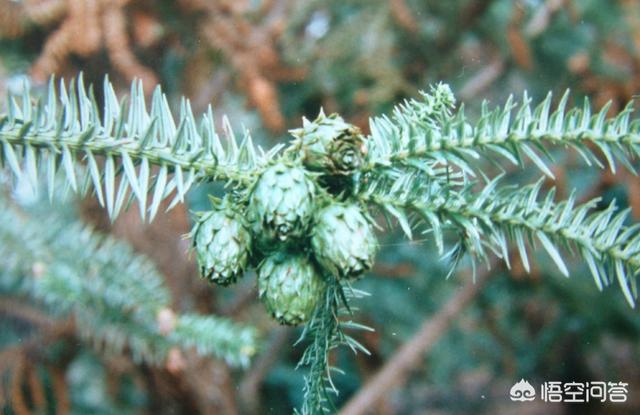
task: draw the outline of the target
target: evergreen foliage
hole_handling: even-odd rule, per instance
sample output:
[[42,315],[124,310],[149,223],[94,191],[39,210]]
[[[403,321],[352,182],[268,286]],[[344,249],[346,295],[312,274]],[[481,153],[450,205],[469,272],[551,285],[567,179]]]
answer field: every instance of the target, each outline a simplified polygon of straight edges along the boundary
[[[529,267],[528,250],[541,245],[563,274],[570,275],[562,252],[572,252],[585,260],[599,289],[616,280],[631,307],[637,296],[636,276],[640,270],[640,225],[628,225],[628,211],[617,212],[614,203],[603,209],[596,199],[579,205],[573,197],[557,202],[553,188],[542,196],[543,180],[519,189],[500,185],[500,177],[489,179],[476,160],[497,154],[520,168],[529,159],[549,178],[553,178],[547,145],[556,144],[576,150],[589,165],[604,166],[596,154],[601,153],[613,172],[617,160],[631,170],[640,152],[640,120],[631,120],[632,104],[610,119],[607,106],[595,114],[586,100],[583,106],[567,110],[569,95],[565,94],[553,111],[551,94],[533,109],[526,94],[519,108],[509,99],[503,108],[489,110],[485,103],[479,121],[472,124],[446,84],[435,85],[418,100],[404,101],[390,115],[371,119],[371,135],[361,141],[357,130],[342,126],[335,137],[325,136],[321,147],[299,135],[309,128],[308,121],[288,149],[279,144],[266,152],[254,147],[248,133],[239,144],[225,121],[225,140],[216,134],[210,109],[198,124],[185,99],[175,120],[160,90],[156,90],[148,113],[140,85],[133,83],[128,107],[118,102],[108,81],[104,80],[105,102],[103,112],[79,79],[67,93],[64,85],[56,92],[52,83],[43,105],[26,90],[21,97],[9,96],[6,115],[0,118],[1,160],[15,176],[37,184],[39,170],[43,170],[52,196],[58,170],[63,170],[67,186],[84,194],[90,187],[113,218],[134,198],[140,204],[143,217],[154,217],[161,201],[174,195],[171,206],[181,201],[194,182],[219,181],[232,188],[241,204],[249,199],[247,215],[255,222],[254,239],[263,234],[266,224],[273,228],[266,244],[278,252],[271,254],[262,246],[257,254],[306,256],[308,241],[291,249],[289,237],[303,242],[319,204],[357,203],[383,213],[391,224],[395,220],[410,239],[417,229],[434,239],[441,256],[453,260],[452,271],[462,258],[487,261],[492,254],[509,262],[509,246],[515,246],[527,271]],[[37,244],[29,252],[47,253],[59,259],[56,249],[71,250],[80,242],[79,261],[53,263],[29,293],[63,310],[71,310],[97,341],[121,350],[125,343],[143,358],[150,358],[171,345],[194,345],[204,353],[216,353],[233,363],[244,363],[255,348],[252,334],[211,317],[181,316],[172,335],[160,338],[151,325],[159,309],[167,306],[167,297],[151,271],[124,268],[115,274],[105,271],[93,281],[79,277],[78,265],[86,270],[116,266],[110,256],[120,246],[108,240],[96,240],[89,231],[77,225],[60,228],[52,225],[50,230],[68,236],[52,249],[48,233],[30,235],[29,243]],[[329,412],[332,407],[329,391],[338,392],[332,382],[328,353],[341,344],[366,352],[365,348],[341,330],[346,327],[365,328],[343,319],[354,291],[318,266],[327,284],[304,295],[317,295],[318,304],[302,335],[310,341],[300,363],[311,370],[306,378],[303,414]],[[342,154],[317,154],[323,151],[360,151],[366,162],[350,165],[337,182],[323,180],[334,174],[335,163],[314,163],[315,173],[305,171],[306,143],[313,146],[313,160],[345,160]],[[25,231],[5,229],[7,241],[17,245]],[[110,312],[129,309],[126,320],[110,321]],[[82,183],[76,174],[77,164],[86,164],[89,173]],[[301,314],[292,323],[305,322],[309,317],[306,307]],[[33,264],[38,260],[25,254],[14,258]],[[13,275],[28,273],[28,269],[15,266]],[[128,267],[145,267],[144,262],[132,260]],[[279,304],[267,304],[274,315]],[[305,274],[315,274],[313,261]],[[255,260],[269,263],[273,256]],[[109,327],[104,333],[94,327]],[[150,276],[148,282],[137,274]]]
[[[31,212],[8,202],[3,196],[0,217],[0,262],[1,266],[0,293],[30,297],[56,316],[70,315],[87,343],[108,355],[130,353],[135,360],[157,365],[164,362],[170,349],[176,347],[187,350],[193,347],[199,354],[224,359],[229,365],[246,366],[258,347],[257,333],[253,328],[240,325],[223,318],[193,314],[174,315],[171,309],[171,298],[162,278],[149,260],[133,252],[129,246],[111,237],[99,235],[88,226],[64,217],[55,211],[63,209],[60,203],[46,214]],[[167,328],[160,320],[162,313],[170,313],[170,320]]]
[[354,353],[359,352],[369,354],[366,348],[351,336],[344,332],[349,329],[358,330],[371,330],[370,328],[346,319],[345,315],[351,314],[348,304],[349,300],[363,297],[368,294],[358,290],[347,289],[336,280],[329,280],[313,316],[305,328],[298,342],[309,340],[310,342],[298,364],[298,367],[308,367],[308,372],[305,376],[304,395],[304,403],[300,410],[300,414],[314,414],[329,413],[337,410],[332,402],[332,395],[336,397],[339,393],[332,379],[333,373],[343,373],[340,369],[332,365],[329,361],[329,352],[341,346],[348,346]]
[[515,165],[522,167],[526,156],[546,175],[553,180],[554,176],[542,157],[549,156],[544,144],[559,145],[576,150],[589,165],[603,166],[593,149],[598,150],[604,155],[610,169],[615,172],[615,159],[631,170],[636,171],[629,161],[640,156],[640,121],[630,119],[633,108],[632,101],[616,117],[608,118],[610,103],[594,114],[587,98],[581,107],[567,109],[569,95],[568,90],[553,110],[551,93],[533,109],[529,98],[525,92],[522,104],[518,106],[511,95],[502,108],[490,109],[487,101],[483,102],[480,118],[474,125],[465,116],[463,104],[456,114],[451,110],[456,101],[447,85],[439,84],[431,87],[430,94],[423,93],[423,101],[411,100],[397,106],[390,117],[375,117],[371,123],[373,147],[369,170],[378,165],[387,166],[417,166],[439,163],[455,166],[471,176],[476,176],[476,170],[467,160],[473,160],[489,154],[502,156]]
[[[72,81],[68,91],[62,81],[58,92],[51,80],[46,101],[41,101],[30,95],[26,86],[21,97],[12,96],[7,99],[7,112],[0,120],[0,132],[3,144],[3,160],[19,178],[23,173],[33,183],[37,182],[38,171],[45,170],[49,194],[52,195],[57,172],[62,169],[69,187],[84,194],[92,188],[100,204],[106,207],[111,217],[115,218],[132,196],[141,204],[140,212],[144,219],[148,213],[151,220],[156,214],[161,202],[175,192],[170,207],[184,200],[185,194],[194,183],[205,180],[220,180],[247,184],[251,174],[271,156],[255,148],[247,132],[239,143],[225,117],[223,122],[224,140],[216,133],[213,115],[210,109],[198,123],[192,113],[188,100],[183,100],[177,126],[165,97],[158,87],[154,93],[150,110],[147,110],[141,82],[132,83],[128,105],[125,101],[119,102],[107,77],[104,83],[104,107],[100,111],[91,91],[86,89],[81,77],[77,83]],[[87,163],[89,174],[83,182],[77,177],[74,166],[79,158]],[[158,172],[151,181],[151,166],[159,166]],[[123,177],[116,186],[116,177]],[[104,163],[97,163],[100,157],[104,159]]]

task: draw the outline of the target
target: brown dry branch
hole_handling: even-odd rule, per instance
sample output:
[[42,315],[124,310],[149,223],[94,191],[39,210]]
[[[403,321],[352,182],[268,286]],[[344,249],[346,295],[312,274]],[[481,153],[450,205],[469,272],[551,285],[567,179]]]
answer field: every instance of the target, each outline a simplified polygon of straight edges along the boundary
[[0,315],[10,316],[29,323],[29,324],[37,326],[41,328],[53,328],[59,322],[37,309],[32,307],[24,302],[8,296],[0,296]]
[[523,8],[517,1],[514,5],[512,17],[507,29],[506,37],[513,59],[518,66],[527,71],[531,70],[533,66],[533,59],[528,40],[524,36],[521,27],[525,17],[525,13]]
[[165,31],[160,21],[150,13],[142,10],[137,10],[133,12],[131,17],[132,21],[132,36],[135,44],[141,47],[146,48],[156,45],[162,37]]
[[30,20],[39,25],[44,26],[59,20],[62,18],[67,11],[67,0],[26,0],[21,3],[24,5],[24,9]]
[[17,360],[14,366],[11,380],[10,403],[11,408],[16,415],[30,415],[31,413],[28,407],[24,396],[23,385],[26,362],[24,354],[20,353],[17,357]]
[[[38,368],[45,364],[46,370],[55,382],[54,370],[65,373],[69,359],[57,362],[55,367],[49,363],[44,355],[47,348],[53,342],[73,336],[73,324],[63,322],[49,327],[19,344],[5,349],[0,352],[0,380],[8,376],[10,382],[6,396],[4,387],[0,381],[0,404],[10,407],[16,415],[38,413],[43,413],[47,405],[47,398],[44,391],[45,387],[39,373]],[[68,398],[58,391],[54,382],[53,389],[53,402],[56,407],[56,414],[68,414],[68,404],[64,403]],[[63,374],[64,385],[59,386],[64,392],[67,388]],[[25,313],[15,313],[20,316]],[[57,407],[62,404],[62,408]]]
[[250,104],[256,107],[266,127],[275,132],[281,132],[286,125],[279,102],[277,81],[298,81],[304,78],[306,71],[302,68],[291,68],[284,64],[277,49],[277,43],[285,26],[284,22],[290,1],[276,0],[263,4],[257,19],[250,19],[247,13],[248,5],[244,3],[211,2],[192,0],[180,2],[183,6],[206,14],[200,25],[200,31],[208,46],[220,52],[236,74],[238,83],[247,96]]
[[0,37],[15,38],[22,36],[24,34],[27,23],[27,17],[23,7],[19,4],[10,0],[2,0],[0,3]]
[[261,414],[259,389],[265,377],[271,368],[277,363],[280,352],[287,344],[291,334],[291,329],[282,326],[272,331],[272,335],[268,345],[265,350],[254,363],[252,366],[252,370],[247,373],[242,380],[238,388],[239,400],[242,404],[243,413],[250,414]]
[[524,28],[523,33],[529,38],[533,38],[539,35],[545,31],[550,23],[553,16],[556,13],[564,7],[567,0],[547,0],[537,9]]
[[24,0],[19,2],[12,0],[0,0],[0,37],[11,38],[18,38],[26,33],[31,25],[44,26],[60,19],[66,11],[67,4],[67,0]]
[[364,386],[347,402],[340,412],[341,415],[358,415],[366,413],[391,391],[404,383],[409,373],[415,368],[419,366],[424,354],[428,352],[447,331],[456,318],[472,301],[480,292],[491,276],[491,272],[485,272],[476,277],[476,282],[470,281],[465,285],[439,309],[437,313],[428,317],[416,334],[398,350],[373,378],[366,382]]
[[186,367],[186,361],[185,356],[181,349],[176,347],[172,347],[169,351],[165,363],[165,368],[172,374],[176,376],[184,371]]
[[492,62],[480,69],[477,73],[470,77],[460,90],[458,94],[461,100],[465,101],[475,97],[490,86],[494,82],[504,73],[506,66],[504,61],[500,57],[496,57]]
[[258,110],[262,119],[270,130],[277,132],[281,131],[284,127],[285,122],[280,108],[277,90],[273,82],[268,80],[255,71],[250,70],[245,72],[242,76],[241,84],[247,92],[251,105],[255,106]]
[[45,412],[46,408],[46,399],[44,387],[42,380],[39,375],[37,368],[29,361],[25,367],[26,371],[27,382],[34,411],[41,413]]
[[68,63],[70,55],[86,57],[96,54],[106,47],[110,59],[116,70],[129,81],[138,78],[142,79],[146,92],[150,92],[158,82],[154,73],[139,62],[132,52],[127,31],[127,21],[124,8],[129,1],[123,0],[27,0],[19,3],[3,0],[0,9],[0,37],[16,38],[23,35],[35,26],[42,27],[58,22],[58,26],[47,37],[40,55],[31,67],[31,74],[36,82],[44,82],[53,74],[60,74]]
[[52,386],[52,394],[56,404],[56,415],[65,415],[69,413],[71,405],[70,405],[68,385],[65,378],[65,370],[59,367],[49,366],[48,369],[51,376]]
[[533,67],[533,60],[530,46],[528,42],[522,34],[517,25],[510,25],[507,30],[507,38],[511,51],[512,56],[516,64],[524,70],[529,72]]
[[399,26],[405,30],[411,33],[416,33],[418,30],[418,24],[415,18],[413,13],[408,5],[407,5],[405,0],[391,0],[389,3],[390,11],[392,16]]
[[31,68],[31,76],[38,82],[43,82],[52,74],[57,73],[60,69],[62,62],[66,60],[71,48],[69,45],[71,36],[69,23],[63,22],[61,26],[47,38],[42,51],[40,55]]
[[567,0],[547,0],[536,9],[532,16],[525,25],[525,11],[521,3],[515,1],[512,18],[507,28],[506,38],[510,48],[512,56],[517,65],[523,69],[529,71],[533,68],[533,56],[530,45],[530,41],[545,31],[555,15],[566,5]]
[[99,0],[85,0],[81,1],[68,1],[68,30],[73,39],[71,47],[71,51],[81,56],[86,56],[90,55],[99,49],[101,41],[101,32],[99,28]]
[[122,7],[108,7],[103,11],[102,22],[102,28],[109,57],[116,70],[122,74],[129,81],[138,78],[142,81],[144,89],[146,94],[150,94],[153,90],[158,82],[156,75],[148,68],[140,63],[130,48],[126,27],[126,17]]

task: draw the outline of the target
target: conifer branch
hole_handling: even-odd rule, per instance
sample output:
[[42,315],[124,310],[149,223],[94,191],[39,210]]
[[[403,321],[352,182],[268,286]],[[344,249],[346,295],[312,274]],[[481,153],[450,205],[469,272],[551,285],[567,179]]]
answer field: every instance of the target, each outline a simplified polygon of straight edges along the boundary
[[551,92],[535,109],[531,105],[531,100],[525,92],[522,103],[518,108],[511,95],[502,108],[489,109],[488,102],[483,102],[480,120],[473,124],[466,118],[463,105],[455,114],[452,110],[455,100],[447,85],[440,84],[432,87],[430,93],[423,93],[423,101],[411,100],[396,107],[391,116],[374,117],[370,122],[371,132],[370,165],[366,168],[373,171],[381,166],[396,166],[419,165],[429,161],[454,165],[473,176],[476,169],[469,161],[492,153],[505,158],[516,165],[522,166],[527,157],[546,175],[553,178],[553,174],[543,158],[550,157],[544,144],[559,145],[575,149],[589,165],[603,166],[593,149],[598,149],[604,156],[610,169],[614,172],[616,159],[634,172],[631,160],[640,157],[640,121],[631,119],[633,108],[632,101],[616,116],[607,118],[611,103],[594,113],[587,98],[581,108],[577,107],[567,110],[569,95],[567,90],[553,112]]
[[636,276],[640,271],[640,225],[625,226],[629,210],[617,211],[614,204],[595,212],[599,198],[577,206],[574,194],[567,201],[554,202],[555,190],[549,191],[544,198],[540,198],[542,179],[535,184],[518,189],[512,186],[498,187],[498,179],[494,179],[478,192],[474,192],[471,184],[459,190],[435,186],[424,186],[408,176],[403,182],[391,185],[380,182],[363,198],[387,211],[391,205],[397,213],[406,219],[413,213],[414,223],[421,222],[430,229],[442,254],[444,228],[456,229],[461,242],[453,252],[458,259],[462,253],[469,253],[475,258],[486,260],[491,252],[509,262],[508,250],[509,242],[515,243],[525,269],[530,270],[526,244],[533,246],[540,244],[553,260],[563,274],[568,276],[569,272],[560,252],[564,248],[579,256],[586,262],[597,285],[601,290],[615,278],[630,305],[634,306],[637,295]]
[[348,299],[361,297],[367,293],[340,286],[342,285],[336,280],[331,277],[324,292],[323,300],[317,308],[311,320],[306,326],[298,342],[308,339],[311,341],[298,363],[297,368],[308,367],[310,371],[305,375],[304,396],[304,404],[296,414],[307,415],[330,413],[337,411],[332,401],[332,395],[338,395],[338,391],[332,380],[333,373],[342,373],[340,369],[332,366],[329,362],[329,355],[331,351],[343,345],[347,346],[355,353],[359,351],[369,355],[368,349],[344,332],[345,329],[366,330],[373,330],[368,327],[349,321],[342,320],[341,315],[350,314],[350,310],[346,308]]
[[20,213],[4,202],[0,214],[0,292],[11,295],[27,295],[42,303],[56,315],[73,316],[80,335],[97,348],[107,353],[131,353],[135,359],[157,364],[162,362],[171,347],[194,348],[201,354],[220,357],[232,365],[247,365],[257,348],[256,332],[253,328],[241,326],[226,319],[211,316],[177,315],[169,327],[162,327],[158,320],[161,310],[170,310],[171,298],[161,276],[147,259],[133,253],[128,245],[109,237],[96,235],[88,226],[66,220],[58,214],[35,218],[24,212]]
[[[141,82],[133,82],[128,105],[117,100],[112,86],[106,77],[104,83],[104,104],[102,114],[91,90],[86,89],[80,76],[77,82],[71,81],[68,93],[63,81],[57,91],[52,79],[45,103],[32,97],[26,86],[21,96],[8,96],[7,113],[0,117],[0,161],[9,167],[16,177],[26,176],[32,183],[37,183],[41,170],[46,176],[49,194],[52,195],[57,171],[63,170],[68,186],[82,194],[92,187],[100,204],[106,207],[111,217],[115,217],[131,196],[139,202],[142,217],[154,218],[163,199],[173,196],[171,207],[184,200],[185,194],[194,183],[212,180],[247,185],[258,166],[280,149],[277,145],[269,155],[255,147],[247,131],[240,143],[236,138],[225,116],[223,123],[224,140],[217,133],[211,108],[197,123],[187,99],[181,100],[181,111],[176,124],[165,96],[158,87],[153,95],[150,111],[147,110]],[[89,173],[83,178],[77,176],[75,165],[81,162],[85,164]],[[151,169],[157,165],[157,173]]]
[[[238,189],[200,216],[192,234],[202,275],[224,286],[233,282],[250,267],[249,254],[264,258],[257,267],[261,298],[270,313],[283,324],[307,323],[301,339],[309,343],[298,365],[310,368],[305,380],[302,415],[333,412],[332,395],[337,393],[328,354],[341,345],[367,353],[365,348],[343,330],[368,328],[342,318],[350,312],[349,299],[362,294],[346,286],[373,265],[377,244],[364,206],[378,207],[389,221],[395,220],[410,239],[417,229],[432,235],[441,255],[451,257],[455,265],[465,254],[488,263],[492,255],[509,262],[509,244],[516,246],[526,270],[530,269],[528,249],[541,245],[565,276],[570,274],[561,253],[566,250],[583,258],[600,290],[615,279],[632,307],[637,296],[636,276],[640,271],[640,225],[626,225],[628,210],[619,212],[614,204],[602,209],[596,200],[577,205],[575,196],[557,203],[554,189],[541,197],[542,181],[520,188],[498,185],[500,179],[488,180],[473,160],[495,153],[520,167],[528,157],[547,176],[554,177],[545,160],[550,158],[548,143],[573,148],[590,164],[603,166],[596,151],[602,154],[613,172],[617,161],[634,171],[632,161],[640,156],[640,120],[631,121],[632,104],[615,117],[607,118],[608,106],[593,115],[589,102],[567,111],[568,93],[553,112],[551,94],[533,110],[528,96],[517,110],[511,97],[503,108],[489,110],[485,101],[479,122],[472,125],[466,118],[463,107],[454,112],[455,98],[446,84],[436,85],[419,100],[409,100],[396,107],[392,115],[372,119],[369,140],[336,114],[318,116],[292,132],[296,138],[284,153],[279,145],[266,152],[254,147],[248,134],[238,143],[225,119],[223,141],[216,133],[210,109],[197,124],[187,101],[183,99],[177,127],[165,97],[157,89],[148,113],[140,83],[133,83],[129,107],[117,101],[110,83],[105,79],[103,112],[79,79],[67,93],[63,83],[57,93],[52,81],[45,105],[33,100],[26,89],[22,97],[8,97],[7,115],[0,117],[0,160],[18,178],[26,179],[35,188],[43,170],[52,198],[58,171],[63,170],[66,184],[81,194],[91,189],[113,218],[135,198],[143,216],[153,218],[163,200],[173,196],[170,207],[181,201],[194,182],[219,180]],[[0,278],[0,290],[23,292],[47,303],[54,311],[73,314],[88,339],[119,353],[126,346],[139,358],[154,361],[172,346],[194,347],[202,353],[220,356],[233,364],[245,364],[255,350],[255,332],[222,319],[192,315],[179,316],[168,333],[159,332],[156,320],[159,311],[169,307],[169,295],[155,270],[121,243],[97,236],[85,226],[56,219],[36,225],[27,220],[17,221],[9,211],[0,214],[0,263],[11,278]],[[453,249],[445,255],[445,238],[449,230],[456,239]],[[357,246],[344,249],[331,249],[347,239]],[[77,174],[78,164],[85,164],[88,172],[81,181]],[[39,278],[18,278],[35,273]]]

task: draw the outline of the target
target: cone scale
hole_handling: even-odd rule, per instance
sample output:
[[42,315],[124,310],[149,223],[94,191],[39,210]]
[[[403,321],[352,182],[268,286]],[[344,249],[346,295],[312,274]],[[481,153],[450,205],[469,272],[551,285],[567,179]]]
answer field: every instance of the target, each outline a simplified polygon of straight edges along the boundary
[[245,272],[250,254],[252,236],[248,226],[242,215],[231,207],[231,202],[226,200],[214,206],[213,210],[200,215],[194,228],[193,237],[197,256],[197,260],[202,277],[208,279],[210,282],[225,286],[235,282]]
[[280,323],[286,325],[295,325],[307,322],[311,317],[320,299],[324,284],[314,265],[306,255],[291,253],[279,253],[267,257],[258,269],[258,285],[260,298],[271,315]]

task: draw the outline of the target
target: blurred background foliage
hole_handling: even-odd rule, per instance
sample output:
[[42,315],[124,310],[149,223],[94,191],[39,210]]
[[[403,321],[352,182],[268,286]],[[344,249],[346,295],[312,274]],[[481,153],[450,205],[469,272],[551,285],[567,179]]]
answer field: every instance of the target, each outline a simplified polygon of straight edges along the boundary
[[[175,107],[184,94],[199,113],[211,102],[218,116],[226,113],[235,125],[244,125],[265,148],[287,139],[287,129],[300,127],[302,116],[315,117],[321,107],[344,117],[368,133],[368,118],[440,80],[449,83],[470,114],[478,113],[483,98],[496,105],[526,90],[535,100],[571,87],[573,103],[588,95],[598,109],[611,99],[616,112],[640,90],[640,3],[636,0],[428,0],[309,0],[0,0],[0,93],[19,89],[26,76],[33,86],[43,85],[52,73],[69,79],[83,70],[85,81],[99,85],[107,72],[124,96],[132,79],[142,78],[147,94],[160,82]],[[184,235],[191,228],[189,211],[208,208],[207,195],[221,189],[203,185],[190,193],[188,204],[161,215],[150,225],[141,224],[135,208],[111,224],[94,200],[79,201],[58,215],[58,221],[81,218],[100,232],[115,236],[152,260],[166,284],[172,309],[179,313],[212,314],[257,327],[262,345],[249,367],[234,369],[215,357],[197,357],[190,348],[173,348],[158,365],[136,360],[127,348],[115,356],[76,340],[78,325],[50,314],[40,304],[3,290],[0,296],[0,406],[6,414],[56,413],[95,414],[156,413],[248,414],[289,413],[302,402],[302,373],[293,369],[304,347],[291,347],[299,331],[275,325],[257,302],[254,279],[248,276],[232,289],[211,288],[199,278]],[[511,270],[498,263],[477,273],[491,275],[487,285],[445,331],[412,372],[400,377],[370,410],[372,414],[539,414],[627,414],[640,413],[640,320],[615,287],[597,292],[584,264],[574,263],[574,277],[565,280],[543,255],[528,275],[514,254]],[[398,231],[380,235],[383,247],[374,271],[355,286],[372,294],[358,302],[354,319],[376,329],[357,338],[373,353],[354,357],[345,349],[332,356],[346,374],[334,377],[340,390],[338,406],[348,401],[472,276],[464,269],[446,281],[447,264],[438,261],[430,235],[419,235],[409,244]],[[583,201],[600,194],[603,206],[615,198],[640,219],[640,181],[626,170],[613,174],[584,166],[574,152],[557,153],[554,172],[560,197],[566,198],[574,187]],[[536,384],[546,381],[622,381],[630,383],[627,404],[552,405],[511,403],[508,398],[509,387],[522,377]],[[539,171],[506,172],[512,182],[537,179]],[[50,212],[41,209],[35,218],[48,218]]]

